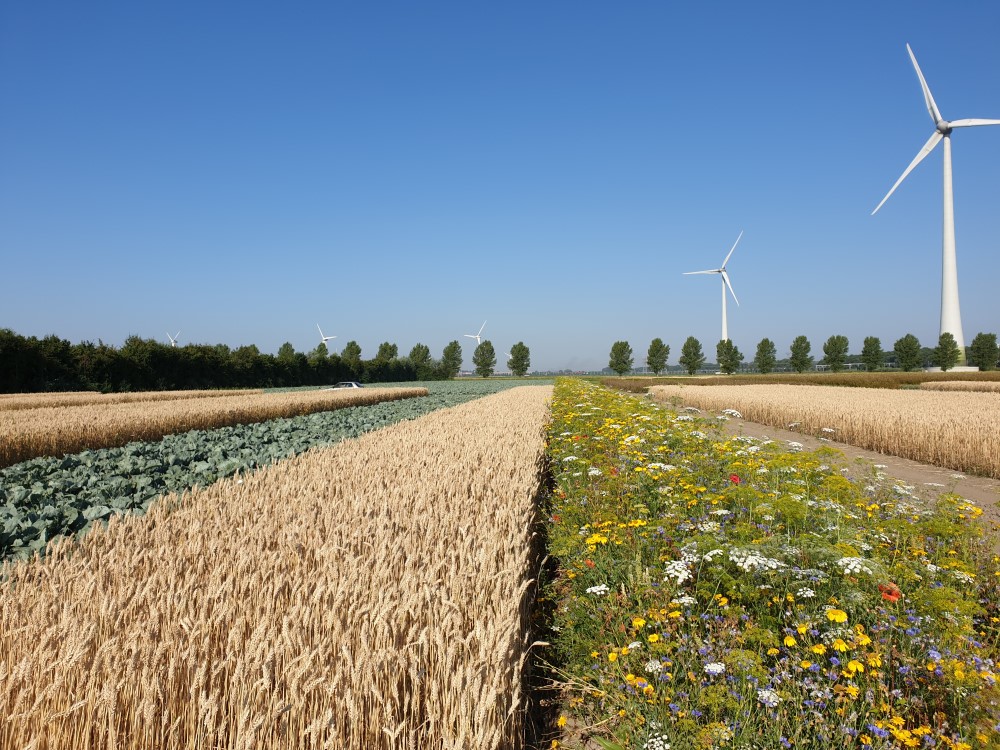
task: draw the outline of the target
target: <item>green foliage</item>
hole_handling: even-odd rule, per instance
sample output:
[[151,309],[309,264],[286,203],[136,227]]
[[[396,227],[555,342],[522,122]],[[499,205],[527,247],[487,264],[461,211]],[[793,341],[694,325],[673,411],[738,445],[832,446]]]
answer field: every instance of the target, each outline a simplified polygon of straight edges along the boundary
[[763,374],[771,373],[774,369],[777,361],[776,347],[773,341],[768,338],[764,338],[758,344],[753,364],[758,371]]
[[351,339],[345,346],[341,353],[342,360],[352,367],[359,367],[361,362],[362,350],[359,344],[355,341]]
[[869,372],[874,372],[881,368],[884,363],[884,354],[879,337],[870,336],[865,338],[861,355],[861,359]]
[[823,346],[824,356],[822,363],[828,365],[831,371],[835,372],[839,372],[843,370],[848,352],[849,344],[847,337],[842,335],[831,335]]
[[632,348],[627,341],[616,341],[612,346],[610,353],[609,364],[609,368],[621,376],[632,370],[634,361]]
[[961,352],[953,334],[949,332],[944,332],[940,334],[938,344],[932,353],[932,362],[944,371],[951,369],[959,362],[961,356]]
[[460,372],[463,359],[463,354],[461,345],[457,340],[453,340],[444,348],[441,363],[441,370],[444,377],[450,379],[456,377]]
[[659,338],[654,338],[650,344],[647,352],[646,363],[648,367],[653,373],[657,375],[665,369],[669,355],[670,348]]
[[428,346],[417,342],[410,351],[408,358],[413,365],[417,367],[425,366],[430,360],[430,351]]
[[289,342],[285,342],[280,346],[277,356],[278,360],[284,364],[294,363],[296,358],[296,352],[294,346]]
[[398,345],[388,342],[383,342],[380,345],[375,358],[377,361],[384,362],[398,358]]
[[893,350],[897,361],[897,365],[902,371],[907,372],[917,369],[921,363],[921,349],[919,341],[915,335],[911,334],[906,334],[895,342]]
[[811,345],[806,336],[800,335],[794,339],[791,346],[789,363],[796,372],[801,373],[812,367],[814,360],[810,353],[811,349]]
[[996,369],[1000,358],[1000,348],[997,341],[997,334],[980,332],[974,338],[970,346],[969,364],[977,367],[982,371],[991,371]]
[[523,377],[527,372],[530,367],[530,350],[524,343],[519,341],[510,350],[510,358],[508,362],[508,366],[512,374],[519,377]]
[[723,339],[718,342],[717,347],[717,360],[720,370],[725,374],[729,375],[734,373],[739,367],[744,358],[744,356],[730,339]]
[[689,375],[693,375],[704,365],[705,359],[700,342],[694,336],[689,336],[685,341],[682,347],[679,364],[685,368]]
[[473,363],[475,366],[475,372],[481,377],[485,378],[491,376],[494,372],[497,360],[495,351],[492,343],[488,340],[483,340],[476,348],[473,355]]

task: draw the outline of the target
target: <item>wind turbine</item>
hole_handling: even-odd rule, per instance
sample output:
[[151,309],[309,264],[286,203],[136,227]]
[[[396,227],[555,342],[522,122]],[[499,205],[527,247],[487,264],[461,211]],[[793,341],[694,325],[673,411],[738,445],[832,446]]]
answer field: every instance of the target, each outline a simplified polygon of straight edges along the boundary
[[321,336],[321,343],[325,345],[327,341],[332,340],[336,338],[336,336],[325,336],[322,331],[318,323],[317,322],[317,327]]
[[473,338],[477,341],[477,346],[480,345],[481,332],[484,328],[486,324],[485,319],[484,322],[479,330],[476,334],[466,334],[463,336]]
[[685,272],[684,275],[708,274],[720,274],[722,281],[722,340],[728,340],[727,323],[727,303],[726,292],[727,286],[738,306],[738,300],[733,289],[726,270],[727,264],[742,236],[743,232],[742,229],[739,235],[720,268],[712,270],[707,270],[695,272]]
[[172,347],[177,348],[177,342],[179,337],[180,331],[178,331],[173,337],[167,332],[168,339],[170,340]]
[[960,352],[960,366],[966,363],[964,337],[962,329],[959,299],[954,222],[954,213],[952,179],[951,134],[954,128],[988,125],[1000,125],[1000,120],[982,119],[964,119],[953,121],[944,120],[938,108],[911,48],[908,43],[906,47],[922,88],[926,106],[935,128],[934,132],[913,160],[872,213],[873,216],[883,205],[912,170],[943,140],[944,144],[942,278],[940,333],[950,332],[954,336]]

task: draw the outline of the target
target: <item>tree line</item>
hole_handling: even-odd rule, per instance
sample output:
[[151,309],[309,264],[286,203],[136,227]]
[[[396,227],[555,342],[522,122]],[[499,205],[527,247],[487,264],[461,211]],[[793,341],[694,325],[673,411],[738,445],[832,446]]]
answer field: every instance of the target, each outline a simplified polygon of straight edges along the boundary
[[[844,370],[851,359],[864,365],[866,370],[875,371],[886,367],[888,355],[892,353],[895,366],[902,371],[912,371],[930,364],[946,371],[956,366],[961,359],[961,351],[953,335],[947,332],[941,334],[935,348],[923,347],[915,335],[906,334],[895,342],[890,352],[884,351],[880,338],[872,336],[865,338],[861,354],[855,358],[848,354],[849,342],[845,335],[832,335],[823,345],[823,356],[817,364],[811,352],[811,343],[805,335],[797,336],[792,342],[787,363],[792,370],[801,373],[819,364],[837,372]],[[969,364],[983,371],[993,370],[1000,366],[1000,349],[995,333],[978,333],[966,350],[966,357]],[[691,376],[705,365],[707,358],[698,339],[690,335],[683,344],[678,362]],[[730,339],[718,341],[716,352],[718,369],[725,374],[731,374],[740,368],[744,356]],[[627,341],[617,341],[612,345],[608,367],[620,376],[633,370],[634,358],[632,349]],[[776,346],[768,337],[759,342],[752,364],[755,370],[765,374],[774,371],[778,364]],[[647,352],[646,365],[656,375],[666,370],[670,347],[659,338],[654,338]]]
[[[232,349],[226,345],[190,344],[176,347],[130,335],[121,347],[89,342],[73,344],[52,334],[43,338],[22,336],[9,329],[0,329],[0,393],[92,390],[108,392],[232,388],[289,387],[323,385],[348,380],[369,383],[448,379],[458,376],[463,360],[462,348],[458,341],[449,342],[439,359],[432,358],[429,347],[417,343],[404,358],[399,356],[397,344],[383,342],[372,359],[363,359],[361,346],[355,341],[348,342],[341,353],[331,353],[324,342],[308,353],[297,352],[291,343],[283,344],[276,355],[262,353],[253,344]],[[512,349],[511,370],[515,364],[526,372],[530,362],[527,347],[521,342]],[[488,374],[492,374],[496,359],[494,354]],[[489,343],[484,341],[477,351]]]

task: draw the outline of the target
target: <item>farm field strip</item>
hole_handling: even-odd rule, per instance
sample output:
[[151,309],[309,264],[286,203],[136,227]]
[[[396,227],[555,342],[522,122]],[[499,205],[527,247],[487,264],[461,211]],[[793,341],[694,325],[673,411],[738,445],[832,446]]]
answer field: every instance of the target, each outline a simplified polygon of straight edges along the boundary
[[43,559],[4,565],[0,589],[0,746],[46,749],[135,748],[507,748],[516,747],[523,719],[522,678],[530,644],[525,640],[537,561],[532,550],[539,492],[545,477],[544,441],[551,387],[516,388],[284,461],[269,468],[157,503],[145,518],[117,517],[76,544],[60,543]]
[[735,409],[747,420],[777,427],[793,425],[802,432],[909,459],[993,478],[1000,478],[1000,401],[994,394],[971,392],[939,392],[919,390],[854,389],[820,386],[745,385],[703,387],[653,386],[648,393],[658,401],[680,400],[683,404],[714,411]]
[[198,430],[168,435],[155,442],[134,442],[122,447],[80,452],[62,457],[40,457],[0,470],[0,559],[28,557],[45,549],[46,542],[61,535],[79,535],[117,513],[143,514],[159,496],[171,492],[182,492],[198,485],[203,487],[235,473],[267,466],[315,447],[324,446],[504,390],[517,384],[509,381],[432,381],[421,384],[429,390],[429,396],[208,430]]
[[669,385],[713,386],[718,385],[811,385],[895,389],[940,381],[1000,382],[1000,371],[978,372],[903,372],[899,371],[877,372],[852,371],[838,372],[810,372],[799,373],[792,372],[761,374],[705,375],[693,376],[681,375],[657,376],[601,377],[600,382],[605,386],[644,394],[650,386]]
[[135,441],[156,440],[168,434],[197,429],[211,429],[243,423],[258,422],[392,400],[425,396],[429,392],[423,388],[368,388],[352,391],[310,391],[274,394],[250,394],[212,398],[198,398],[152,402],[41,408],[23,411],[0,412],[0,468],[40,456],[57,456],[89,449],[120,446]]
[[29,409],[96,404],[108,405],[113,404],[158,401],[167,401],[198,398],[210,398],[261,393],[262,389],[234,389],[232,390],[198,390],[130,392],[125,393],[73,392],[14,394],[0,394],[0,411],[9,411]]
[[933,381],[931,382],[925,382],[920,384],[920,389],[925,390],[948,391],[974,391],[994,393],[1000,393],[1000,382],[992,381]]

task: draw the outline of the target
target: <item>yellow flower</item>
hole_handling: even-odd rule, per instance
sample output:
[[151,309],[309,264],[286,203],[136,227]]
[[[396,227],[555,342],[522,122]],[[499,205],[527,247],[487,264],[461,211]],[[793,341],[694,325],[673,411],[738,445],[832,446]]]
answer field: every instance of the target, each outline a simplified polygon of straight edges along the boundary
[[668,617],[673,618],[678,618],[682,616],[682,612],[675,610],[674,611],[669,612]]
[[767,651],[767,655],[772,656],[779,654],[780,652],[778,649],[774,648],[769,648]]
[[591,658],[597,658],[599,657],[599,653],[596,651],[592,651],[590,654]]
[[821,655],[825,653],[827,649],[825,645],[820,643],[821,644],[815,644],[811,649],[813,653]]
[[566,726],[567,722],[567,718],[565,715],[561,715],[558,720],[557,722],[557,726],[561,728]]
[[838,638],[832,643],[832,647],[836,650],[842,652],[848,651],[850,647],[843,640]]
[[719,596],[717,600],[720,607],[725,607],[728,603],[728,598],[723,596]]
[[610,652],[608,656],[608,661],[611,662],[615,662],[618,658],[618,654],[615,652]]
[[846,691],[851,698],[853,699],[858,697],[860,693],[860,689],[854,685],[849,685],[846,687]]
[[632,627],[636,629],[640,629],[646,624],[646,620],[640,617],[637,617],[632,619]]
[[864,665],[860,661],[856,660],[850,660],[847,665],[847,669],[851,672],[864,672]]
[[874,667],[880,667],[882,664],[880,656],[877,654],[870,654],[866,660],[869,666]]
[[790,635],[786,635],[783,641],[784,645],[790,648],[796,645],[796,641],[794,637]]
[[654,643],[658,642],[659,638],[659,635],[654,633],[654,634],[649,635],[648,640],[650,643]]
[[826,611],[826,616],[831,622],[842,623],[847,622],[847,613],[842,610],[834,608],[832,608]]
[[629,648],[627,647],[623,647],[619,650],[623,656],[627,655],[629,652]]
[[808,628],[808,624],[799,624],[797,627],[797,632],[801,635],[805,634],[807,632]]
[[801,668],[806,669],[810,668],[812,666],[812,662],[811,662],[807,660],[802,660],[799,665]]

